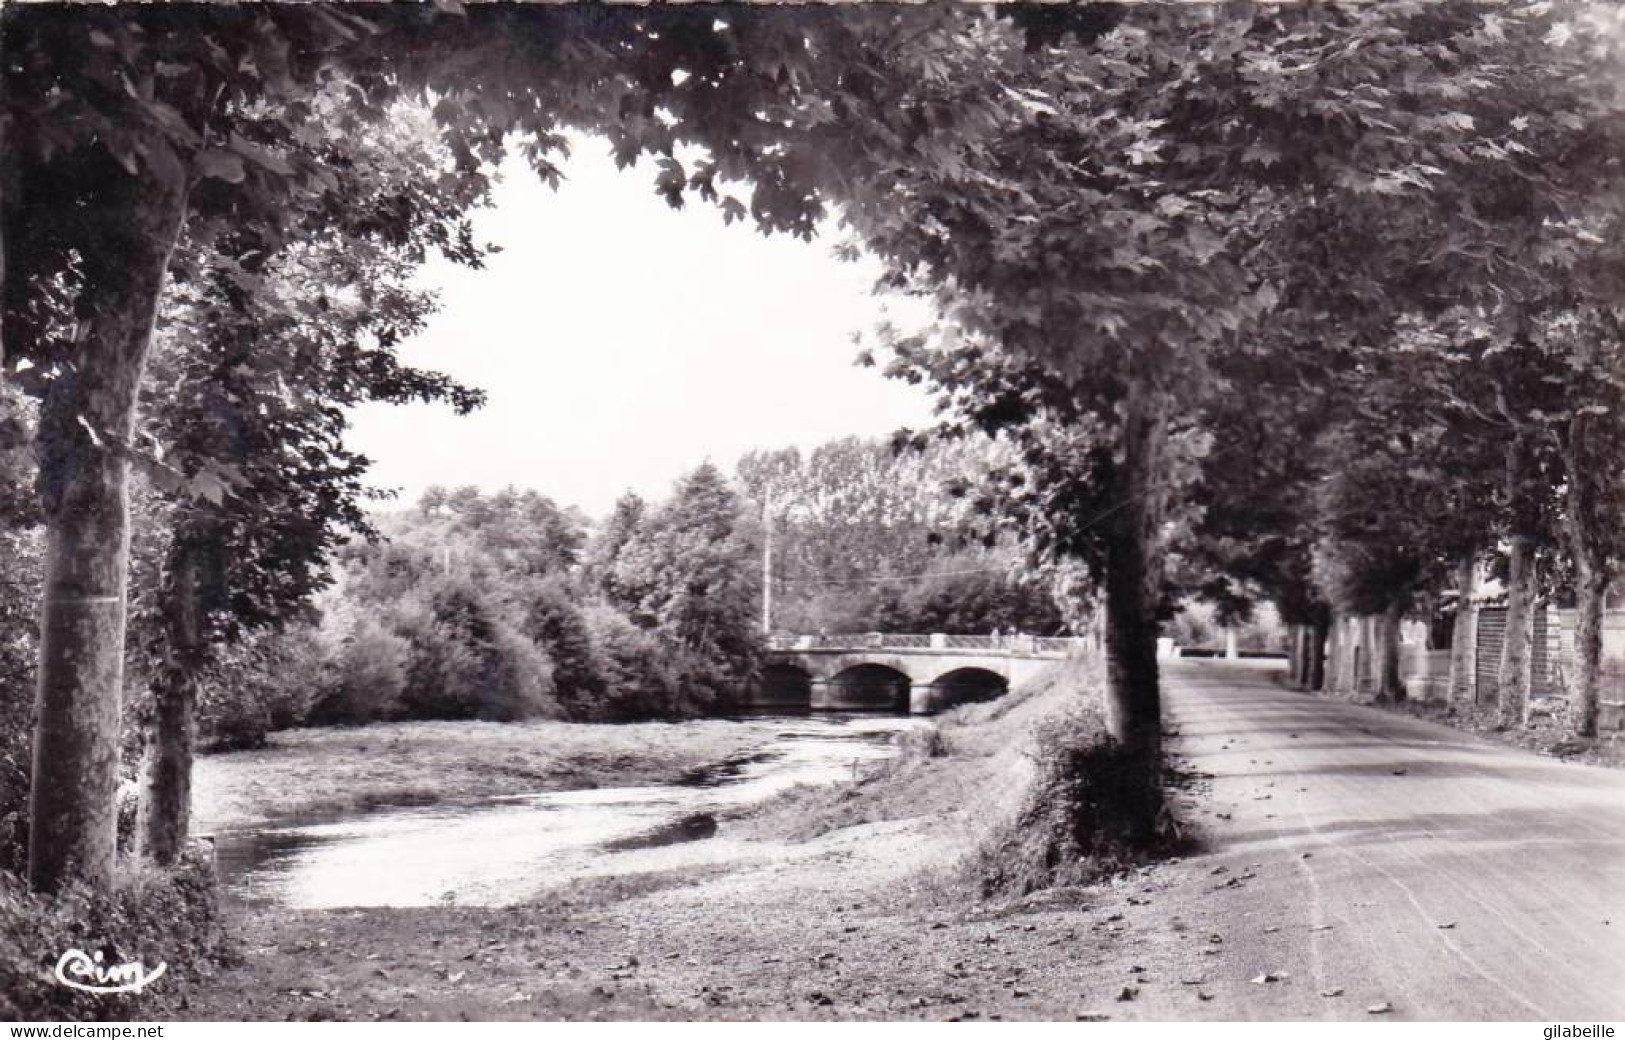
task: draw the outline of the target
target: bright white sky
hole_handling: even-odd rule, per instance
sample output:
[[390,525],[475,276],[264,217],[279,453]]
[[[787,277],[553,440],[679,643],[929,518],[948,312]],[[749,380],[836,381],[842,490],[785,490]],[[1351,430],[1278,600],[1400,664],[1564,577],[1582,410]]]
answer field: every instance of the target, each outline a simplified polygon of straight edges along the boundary
[[[478,234],[504,248],[481,272],[436,262],[425,281],[440,290],[443,308],[425,332],[402,350],[408,363],[440,370],[488,391],[487,407],[461,419],[445,407],[369,405],[354,412],[353,446],[374,460],[373,485],[398,488],[409,503],[429,484],[529,487],[600,517],[625,489],[663,498],[675,477],[708,459],[729,470],[748,449],[794,444],[806,448],[845,434],[878,435],[930,421],[930,402],[924,391],[855,366],[851,333],[871,330],[888,311],[869,291],[878,267],[835,260],[833,233],[809,244],[786,236],[763,237],[746,223],[725,227],[717,210],[696,201],[676,212],[654,193],[650,168],[616,172],[605,142],[580,140],[556,194],[518,162],[510,162],[492,208],[476,220]],[[921,313],[892,301],[893,317]]]

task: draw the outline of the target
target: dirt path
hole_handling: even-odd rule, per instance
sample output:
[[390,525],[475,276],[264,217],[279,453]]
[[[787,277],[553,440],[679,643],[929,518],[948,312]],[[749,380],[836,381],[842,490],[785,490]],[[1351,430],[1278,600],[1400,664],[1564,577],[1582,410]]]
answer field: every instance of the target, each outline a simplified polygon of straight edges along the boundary
[[632,877],[565,889],[538,905],[497,910],[439,909],[255,914],[244,921],[246,961],[190,1010],[198,1018],[672,1018],[1369,1019],[1371,1011],[1402,1018],[1625,1018],[1624,916],[1625,774],[1559,763],[1485,743],[1439,726],[1281,690],[1260,669],[1206,663],[1173,668],[1167,682],[1175,748],[1212,780],[1184,809],[1202,828],[1211,851],[1090,889],[1058,891],[1013,907],[979,906],[942,881],[943,867],[965,852],[964,818],[937,806],[922,815],[855,824],[805,842],[784,842],[739,867]]

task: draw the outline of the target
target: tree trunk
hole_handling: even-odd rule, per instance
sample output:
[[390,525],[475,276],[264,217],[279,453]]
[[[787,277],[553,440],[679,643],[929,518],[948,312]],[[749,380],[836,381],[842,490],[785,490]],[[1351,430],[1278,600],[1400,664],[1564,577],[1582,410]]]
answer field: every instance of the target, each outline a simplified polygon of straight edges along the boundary
[[131,176],[108,160],[80,196],[85,205],[85,293],[80,303],[77,370],[56,380],[43,403],[37,437],[40,466],[38,482],[47,531],[31,802],[30,879],[35,890],[54,891],[75,880],[106,892],[114,877],[120,707],[123,673],[128,554],[127,461],[120,449],[132,436],[139,389],[169,258],[184,216],[185,187]]
[[1287,629],[1287,653],[1288,657],[1287,680],[1289,686],[1297,688],[1300,664],[1300,636],[1297,624],[1288,624]]
[[1310,627],[1310,642],[1308,660],[1307,688],[1311,691],[1321,691],[1326,687],[1327,645],[1331,624],[1329,618],[1322,613]]
[[163,866],[174,863],[184,848],[189,830],[192,770],[196,737],[196,712],[200,655],[202,651],[197,565],[185,547],[180,547],[171,587],[166,589],[165,622],[170,659],[160,670],[154,686],[154,715],[144,748],[137,826],[138,847],[142,855]]
[[1476,627],[1477,613],[1473,601],[1476,590],[1477,565],[1475,553],[1468,553],[1457,562],[1455,586],[1458,594],[1458,607],[1452,631],[1447,698],[1452,704],[1467,701],[1476,668]]
[[1402,702],[1406,695],[1400,672],[1400,641],[1403,612],[1403,600],[1395,599],[1389,602],[1378,620],[1379,634],[1380,666],[1378,670],[1377,699],[1383,702]]
[[1573,734],[1582,737],[1596,737],[1598,726],[1604,597],[1609,583],[1596,567],[1577,563],[1577,625],[1575,634],[1573,687],[1570,696],[1570,718]]
[[1344,691],[1345,660],[1347,647],[1345,618],[1340,611],[1333,611],[1330,617],[1323,688],[1329,692],[1340,693]]
[[1357,694],[1368,694],[1374,692],[1372,657],[1372,649],[1373,643],[1371,617],[1367,615],[1359,615],[1353,621],[1354,636],[1352,642],[1354,650],[1354,673],[1352,687]]
[[1289,681],[1294,688],[1301,689],[1305,688],[1307,672],[1307,648],[1306,629],[1304,625],[1294,623],[1290,630],[1289,669]]
[[1163,515],[1162,456],[1166,438],[1164,407],[1157,392],[1137,381],[1131,383],[1124,402],[1123,455],[1114,486],[1114,509],[1106,533],[1104,638],[1106,667],[1105,718],[1108,733],[1129,751],[1142,753],[1151,761],[1161,753],[1161,710],[1154,605],[1159,580],[1157,544]]
[[1593,416],[1578,413],[1570,420],[1563,448],[1567,482],[1567,530],[1574,567],[1578,615],[1575,635],[1573,684],[1570,693],[1570,721],[1575,736],[1590,737],[1597,735],[1604,599],[1612,578],[1603,546],[1604,524],[1619,522],[1608,515],[1598,483],[1598,476],[1612,477],[1592,454]]
[[1498,669],[1497,688],[1498,718],[1503,726],[1518,727],[1523,725],[1532,675],[1532,609],[1534,596],[1533,541],[1525,535],[1513,535],[1510,539],[1510,557],[1507,606],[1503,647]]

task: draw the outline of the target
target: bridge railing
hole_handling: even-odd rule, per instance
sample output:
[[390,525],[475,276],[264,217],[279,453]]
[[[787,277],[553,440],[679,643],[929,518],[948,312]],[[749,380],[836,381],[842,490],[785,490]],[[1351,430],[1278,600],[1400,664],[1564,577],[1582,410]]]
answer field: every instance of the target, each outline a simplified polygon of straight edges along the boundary
[[891,633],[787,634],[780,633],[768,637],[768,649],[783,651],[808,650],[908,649],[965,650],[1060,656],[1083,647],[1087,641],[1078,638],[1017,635],[900,634]]
[[1076,649],[1081,649],[1086,645],[1086,640],[1070,637],[1035,637],[1035,643],[1038,651],[1042,652],[1066,654]]

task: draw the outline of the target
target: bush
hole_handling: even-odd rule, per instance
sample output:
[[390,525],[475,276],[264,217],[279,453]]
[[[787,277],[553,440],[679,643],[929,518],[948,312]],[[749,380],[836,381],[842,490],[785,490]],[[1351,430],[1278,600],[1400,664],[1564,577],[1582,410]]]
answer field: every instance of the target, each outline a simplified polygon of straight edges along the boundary
[[0,871],[22,872],[26,869],[29,785],[31,772],[32,723],[32,689],[0,677]]
[[589,716],[600,719],[626,719],[670,716],[677,713],[677,682],[669,667],[670,655],[659,639],[650,631],[639,627],[614,608],[600,605],[588,608],[583,615],[602,671],[604,694]]
[[575,596],[563,580],[555,577],[537,581],[521,592],[523,607],[522,629],[525,635],[544,651],[552,663],[555,695],[565,715],[572,718],[592,718],[605,692],[604,676],[591,631]]
[[1016,819],[996,829],[973,856],[970,865],[984,895],[1017,896],[1060,885],[1085,884],[1148,858],[1167,847],[1160,763],[1131,753],[1106,734],[1099,716],[1079,710],[1047,721],[1035,733],[1034,779]]
[[[34,670],[37,653],[37,612],[38,542],[0,526],[0,870],[24,870],[26,859],[27,804],[31,759],[34,697]],[[0,521],[5,515],[7,496],[23,486],[7,483],[3,456],[0,456]],[[0,400],[0,417],[4,416],[4,402]]]
[[368,618],[360,620],[339,653],[334,680],[312,717],[317,721],[359,723],[396,717],[400,710],[413,648],[407,640],[387,629],[376,620]]
[[531,718],[559,718],[563,713],[553,695],[553,667],[545,652],[506,623],[499,623],[493,627],[490,646],[482,667],[483,693],[479,718],[497,721],[510,721]]
[[326,675],[330,665],[314,628],[308,625],[291,625],[283,629],[266,630],[251,636],[239,645],[223,649],[221,658],[206,670],[202,678],[198,712],[200,745],[213,750],[243,749],[263,746],[268,732],[304,724],[327,681]]
[[[111,896],[97,897],[79,889],[48,897],[31,893],[17,876],[0,871],[0,1019],[11,1021],[163,1019],[172,1017],[189,988],[206,982],[229,953],[220,919],[218,885],[210,855],[194,845],[175,868],[167,871],[126,863],[119,887]],[[92,994],[60,985],[53,974],[58,958],[69,949],[103,954],[103,963],[116,964],[139,960],[150,969],[167,964],[165,975],[139,994]]]
[[906,765],[925,759],[943,758],[951,755],[951,746],[947,737],[937,725],[927,723],[904,731],[898,742],[898,752],[897,759],[900,765]]
[[562,713],[553,697],[553,667],[546,653],[519,632],[507,604],[488,595],[466,578],[442,578],[424,601],[405,604],[391,612],[387,622],[410,648],[400,700],[403,715],[410,718],[510,720],[533,717],[557,717]]
[[388,622],[395,633],[406,641],[410,649],[404,685],[400,696],[401,712],[404,717],[450,719],[474,717],[478,709],[479,695],[468,679],[477,665],[474,650],[452,625],[439,621],[426,604],[410,603],[393,612]]

